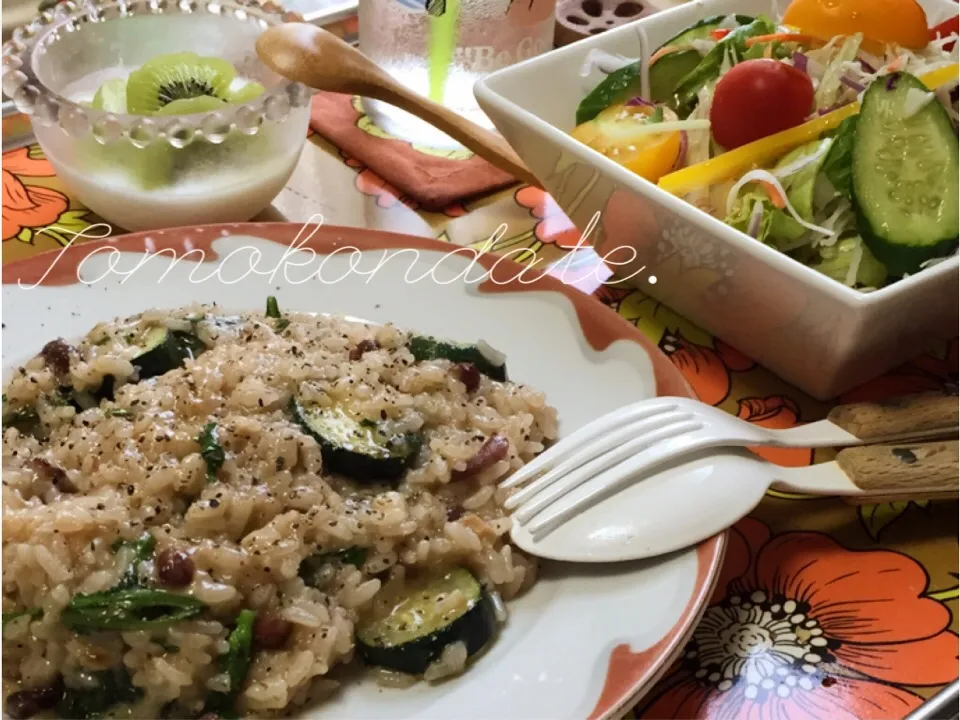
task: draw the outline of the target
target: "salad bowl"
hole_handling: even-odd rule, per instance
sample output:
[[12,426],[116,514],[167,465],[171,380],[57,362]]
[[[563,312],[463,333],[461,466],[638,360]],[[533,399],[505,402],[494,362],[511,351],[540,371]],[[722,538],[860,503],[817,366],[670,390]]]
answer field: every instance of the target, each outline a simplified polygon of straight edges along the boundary
[[[475,91],[481,106],[601,257],[659,301],[744,352],[792,384],[819,399],[830,399],[915,356],[931,343],[954,336],[957,328],[958,261],[956,254],[868,293],[841,283],[710,215],[573,138],[580,102],[605,76],[590,61],[598,52],[623,58],[642,58],[641,42],[655,49],[708,16],[740,15],[782,18],[787,3],[767,0],[699,0],[646,18],[498,72],[477,83]],[[957,15],[957,5],[949,0],[920,0],[930,26]]]

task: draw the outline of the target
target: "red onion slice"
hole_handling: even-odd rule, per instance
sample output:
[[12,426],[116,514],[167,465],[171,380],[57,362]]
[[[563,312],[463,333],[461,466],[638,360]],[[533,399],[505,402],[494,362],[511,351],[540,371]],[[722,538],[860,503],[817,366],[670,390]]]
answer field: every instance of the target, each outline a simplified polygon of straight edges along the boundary
[[643,106],[652,108],[656,108],[656,104],[646,100],[642,97],[638,95],[633,97],[624,104],[627,106]]
[[752,238],[757,239],[762,221],[763,215],[763,204],[760,200],[756,200],[752,209],[747,228],[747,234]]
[[685,167],[687,153],[689,145],[688,136],[686,131],[681,131],[680,136],[680,146],[678,152],[677,158],[674,165],[674,169],[680,169]]
[[840,81],[842,84],[858,93],[864,92],[865,88],[863,85],[856,81],[845,75],[840,75]]

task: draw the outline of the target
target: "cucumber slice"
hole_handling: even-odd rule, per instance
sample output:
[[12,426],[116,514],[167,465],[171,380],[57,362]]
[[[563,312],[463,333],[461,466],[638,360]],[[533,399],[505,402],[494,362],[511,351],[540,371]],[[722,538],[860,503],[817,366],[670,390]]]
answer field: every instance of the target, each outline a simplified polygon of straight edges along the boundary
[[140,349],[139,354],[132,360],[132,364],[139,367],[139,378],[142,380],[161,375],[169,371],[182,366],[187,358],[194,358],[206,349],[205,344],[196,336],[188,332],[174,331],[162,326],[147,326],[131,343]]
[[[717,15],[704,19],[665,42],[661,47],[677,46],[678,50],[664,55],[650,66],[650,88],[651,100],[656,103],[667,103],[671,100],[680,81],[700,64],[702,57],[699,52],[688,47],[693,40],[707,38],[711,32],[719,27],[727,16]],[[610,74],[593,89],[581,102],[576,112],[576,121],[578,125],[593,119],[601,112],[612,105],[623,103],[640,93],[639,61],[628,65]],[[743,25],[753,22],[753,18],[742,15],[734,15],[738,24]]]
[[297,422],[320,443],[323,462],[328,469],[362,482],[393,479],[399,477],[411,464],[418,454],[424,438],[416,433],[388,435],[381,431],[376,423],[355,418],[339,407],[323,408],[306,404],[294,397],[290,403],[290,410]]
[[695,49],[685,49],[667,54],[656,61],[650,68],[650,82],[651,100],[656,103],[666,103],[675,108],[675,91],[681,80],[694,70],[700,63],[702,59],[701,55]]
[[472,363],[478,371],[494,380],[503,382],[507,380],[506,367],[504,361],[484,354],[478,345],[460,344],[427,336],[413,336],[407,346],[417,361],[445,359],[455,363]]
[[878,78],[866,91],[856,128],[852,156],[854,202],[860,234],[875,257],[883,263],[894,277],[917,272],[924,261],[946,255],[956,246],[960,229],[960,169],[958,139],[949,117],[940,103],[933,98],[918,112],[911,112],[919,97],[930,92],[920,80],[906,72]]
[[593,119],[601,112],[612,105],[625,102],[640,92],[639,63],[635,62],[625,66],[607,76],[583,98],[576,111],[575,121],[578,126]]
[[[704,19],[675,36],[663,44],[664,47],[669,46],[685,47],[690,44],[693,40],[706,39],[712,31],[718,28],[728,16],[726,15],[716,15]],[[738,25],[747,25],[754,21],[753,17],[739,14],[733,16]]]
[[[420,582],[412,585],[387,616],[359,624],[356,637],[358,653],[365,663],[416,675],[422,674],[430,664],[439,658],[445,647],[456,642],[463,642],[470,657],[482,649],[493,636],[496,626],[496,619],[491,600],[475,577],[464,568],[455,568],[442,574],[429,576]],[[457,609],[444,612],[438,611],[438,605],[454,591],[459,591],[467,601]]]

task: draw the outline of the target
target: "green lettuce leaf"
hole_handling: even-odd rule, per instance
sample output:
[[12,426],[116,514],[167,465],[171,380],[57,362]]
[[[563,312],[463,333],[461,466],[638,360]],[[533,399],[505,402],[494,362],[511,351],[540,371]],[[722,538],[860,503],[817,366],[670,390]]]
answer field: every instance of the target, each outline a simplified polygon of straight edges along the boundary
[[[880,288],[885,284],[888,272],[884,265],[874,257],[859,236],[840,240],[835,245],[819,247],[819,261],[809,264],[812,268],[848,286]],[[850,278],[850,270],[858,248],[862,253],[854,278]]]
[[757,238],[760,241],[773,246],[782,251],[786,251],[802,237],[807,230],[785,211],[774,207],[765,192],[759,189],[755,189],[748,185],[746,190],[739,198],[733,212],[724,221],[729,225],[747,233],[750,217],[756,202],[759,201],[763,207],[763,214]]
[[822,167],[822,171],[837,191],[849,199],[852,199],[852,154],[858,116],[854,115],[843,120],[834,132],[832,145],[825,158]]
[[[814,191],[817,178],[829,152],[828,150],[816,161],[805,166],[793,174],[780,178],[790,204],[805,221],[810,222],[814,219]],[[833,143],[830,139],[813,141],[796,148],[781,159],[774,168],[774,172],[797,162],[803,158],[821,150],[824,143]]]

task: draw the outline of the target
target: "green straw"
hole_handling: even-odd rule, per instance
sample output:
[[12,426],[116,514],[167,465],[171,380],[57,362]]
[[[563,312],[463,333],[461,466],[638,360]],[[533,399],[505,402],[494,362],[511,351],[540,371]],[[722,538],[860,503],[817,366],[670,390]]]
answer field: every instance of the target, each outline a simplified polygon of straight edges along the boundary
[[435,102],[442,103],[445,93],[445,87],[453,61],[458,32],[458,25],[460,9],[460,0],[434,0],[429,0],[429,5],[445,5],[445,10],[439,14],[429,13],[430,31],[428,55],[429,98]]

